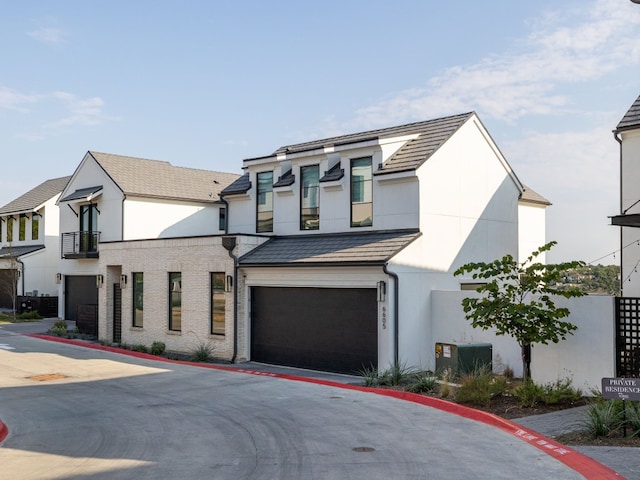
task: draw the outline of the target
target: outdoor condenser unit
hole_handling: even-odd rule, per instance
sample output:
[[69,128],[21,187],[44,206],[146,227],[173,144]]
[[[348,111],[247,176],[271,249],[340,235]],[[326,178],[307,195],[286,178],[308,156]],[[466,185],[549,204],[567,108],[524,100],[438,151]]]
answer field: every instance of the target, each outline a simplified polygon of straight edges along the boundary
[[491,372],[492,366],[492,344],[488,343],[435,343],[436,374],[449,370],[451,374],[470,373],[480,368],[488,368]]

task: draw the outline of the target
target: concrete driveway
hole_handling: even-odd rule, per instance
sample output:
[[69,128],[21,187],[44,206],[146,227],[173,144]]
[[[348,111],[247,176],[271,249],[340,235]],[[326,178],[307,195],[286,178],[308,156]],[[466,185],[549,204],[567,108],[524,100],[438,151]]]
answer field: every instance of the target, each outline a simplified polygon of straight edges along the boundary
[[607,478],[579,474],[575,466],[586,458],[575,452],[560,453],[563,459],[497,427],[421,404],[338,385],[287,379],[272,376],[165,362],[38,339],[18,334],[17,329],[0,328],[0,419],[9,431],[0,448],[0,478],[33,479],[245,479],[492,479]]

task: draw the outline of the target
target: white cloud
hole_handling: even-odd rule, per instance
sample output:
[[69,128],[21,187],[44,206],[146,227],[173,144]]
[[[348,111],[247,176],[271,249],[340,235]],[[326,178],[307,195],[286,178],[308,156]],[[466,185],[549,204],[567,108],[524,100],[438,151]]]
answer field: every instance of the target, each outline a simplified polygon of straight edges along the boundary
[[46,27],[42,27],[28,33],[29,36],[41,42],[48,44],[61,44],[66,42],[68,35],[65,31],[57,28]]
[[623,4],[618,0],[599,0],[579,10],[552,13],[511,51],[488,57],[472,65],[451,67],[428,80],[425,86],[398,92],[368,107],[361,109],[350,126],[369,128],[401,122],[475,110],[484,116],[512,122],[529,115],[557,115],[570,109],[571,98],[559,91],[559,87],[599,78],[622,66],[640,62],[640,43],[637,38],[640,18],[637,6]]
[[23,111],[29,111],[25,106],[35,104],[39,100],[39,96],[20,93],[8,88],[0,86],[0,109],[5,109]]
[[74,125],[94,126],[101,124],[105,117],[103,116],[102,109],[104,105],[104,101],[98,97],[94,97],[83,99],[66,92],[55,92],[52,97],[62,102],[63,106],[67,113],[64,117],[46,125],[47,128],[56,128]]

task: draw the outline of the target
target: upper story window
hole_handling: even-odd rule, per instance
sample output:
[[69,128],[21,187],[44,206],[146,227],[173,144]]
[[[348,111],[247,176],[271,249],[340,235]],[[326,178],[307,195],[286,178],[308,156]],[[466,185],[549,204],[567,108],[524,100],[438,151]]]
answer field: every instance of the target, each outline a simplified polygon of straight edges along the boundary
[[4,219],[0,218],[0,242],[2,242],[3,230],[2,225],[3,227]]
[[256,232],[273,232],[273,172],[262,172],[257,174],[257,213]]
[[25,214],[21,214],[19,218],[19,241],[25,241],[26,239],[26,222],[27,218]]
[[319,165],[301,167],[300,200],[300,230],[315,230],[319,229]]
[[219,224],[218,229],[224,231],[226,230],[226,208],[224,207],[220,207],[219,210]]
[[32,240],[38,240],[39,238],[39,223],[40,215],[34,213],[32,216],[31,231],[31,236]]
[[13,234],[14,218],[12,217],[8,217],[7,220],[7,242],[13,242]]
[[373,212],[372,191],[373,182],[372,179],[372,157],[356,159],[351,160],[351,227],[364,227],[372,225]]

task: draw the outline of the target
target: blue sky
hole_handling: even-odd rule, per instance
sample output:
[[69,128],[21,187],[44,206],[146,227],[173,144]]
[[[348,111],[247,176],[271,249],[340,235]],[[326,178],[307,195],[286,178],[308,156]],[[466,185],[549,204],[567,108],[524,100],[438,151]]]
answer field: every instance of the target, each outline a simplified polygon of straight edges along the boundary
[[540,0],[533,2],[506,0],[440,2],[433,0],[213,1],[120,0],[98,1],[0,0],[0,42],[3,46],[0,79],[0,206],[47,179],[72,174],[87,150],[171,161],[173,165],[241,173],[242,159],[269,154],[282,145],[475,110],[521,180],[554,203],[547,211],[547,239],[559,241],[548,257],[553,262],[577,259],[599,263],[618,263],[613,254],[619,247],[618,229],[609,225],[607,216],[619,213],[619,152],[611,132],[640,92],[640,6],[625,0]]

